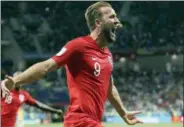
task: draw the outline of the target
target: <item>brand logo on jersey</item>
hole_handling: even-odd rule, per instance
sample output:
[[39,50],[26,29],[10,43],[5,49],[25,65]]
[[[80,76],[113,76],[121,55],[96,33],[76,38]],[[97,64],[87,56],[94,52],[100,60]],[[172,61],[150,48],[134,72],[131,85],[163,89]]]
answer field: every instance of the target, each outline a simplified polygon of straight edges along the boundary
[[64,47],[56,54],[56,56],[60,56],[64,54],[65,53],[67,49]]
[[108,56],[108,60],[112,66],[113,68],[113,61],[111,56]]
[[23,97],[25,96],[21,94],[19,95],[19,99],[22,103],[23,102],[25,97]]
[[93,62],[94,61],[98,59],[96,57],[92,57]]

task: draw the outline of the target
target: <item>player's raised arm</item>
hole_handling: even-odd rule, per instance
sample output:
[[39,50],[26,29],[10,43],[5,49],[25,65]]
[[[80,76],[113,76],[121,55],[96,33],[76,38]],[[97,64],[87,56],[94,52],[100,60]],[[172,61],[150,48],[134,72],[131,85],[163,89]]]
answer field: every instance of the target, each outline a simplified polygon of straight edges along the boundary
[[137,114],[142,113],[139,111],[130,111],[132,112],[127,111],[122,102],[118,92],[115,86],[114,85],[113,77],[111,77],[110,85],[109,87],[108,94],[108,98],[110,102],[116,110],[121,117],[122,118],[123,118],[126,123],[130,125],[133,125],[138,123],[142,123],[142,122],[136,119],[135,116]]

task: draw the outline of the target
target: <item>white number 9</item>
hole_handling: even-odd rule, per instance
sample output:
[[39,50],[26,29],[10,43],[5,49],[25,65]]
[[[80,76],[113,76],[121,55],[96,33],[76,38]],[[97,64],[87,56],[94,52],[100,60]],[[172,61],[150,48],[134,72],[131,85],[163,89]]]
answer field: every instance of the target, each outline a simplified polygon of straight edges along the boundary
[[97,62],[95,62],[94,65],[94,70],[95,68],[94,74],[95,76],[99,76],[100,75],[101,67],[99,63]]

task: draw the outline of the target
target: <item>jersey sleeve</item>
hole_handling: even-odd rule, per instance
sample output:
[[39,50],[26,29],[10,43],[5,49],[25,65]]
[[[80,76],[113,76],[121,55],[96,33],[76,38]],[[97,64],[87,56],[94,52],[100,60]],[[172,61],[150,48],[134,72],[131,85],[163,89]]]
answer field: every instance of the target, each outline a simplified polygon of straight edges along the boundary
[[25,91],[24,92],[26,99],[25,103],[28,104],[32,105],[36,104],[36,100],[33,98],[32,98],[30,94]]
[[84,44],[81,40],[80,42],[80,39],[77,39],[73,40],[69,42],[63,47],[62,48],[56,55],[51,58],[57,63],[58,67],[64,66],[65,65],[69,63],[67,62],[69,62],[71,58],[75,56],[76,57],[82,53],[84,49]]

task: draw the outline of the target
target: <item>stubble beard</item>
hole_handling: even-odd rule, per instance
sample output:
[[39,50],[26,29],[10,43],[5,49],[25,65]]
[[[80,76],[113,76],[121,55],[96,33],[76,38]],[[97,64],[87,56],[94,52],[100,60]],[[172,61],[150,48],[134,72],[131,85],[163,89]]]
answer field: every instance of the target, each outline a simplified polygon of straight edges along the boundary
[[105,26],[103,30],[104,37],[105,37],[109,44],[110,43],[114,43],[116,40],[116,35],[117,34],[113,33],[112,28],[108,27],[110,26]]

